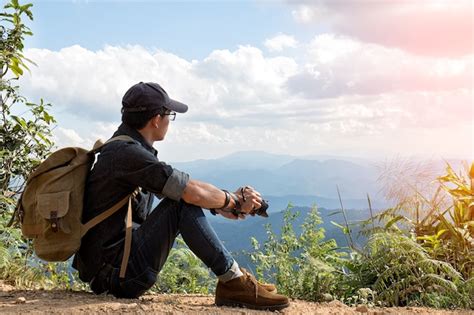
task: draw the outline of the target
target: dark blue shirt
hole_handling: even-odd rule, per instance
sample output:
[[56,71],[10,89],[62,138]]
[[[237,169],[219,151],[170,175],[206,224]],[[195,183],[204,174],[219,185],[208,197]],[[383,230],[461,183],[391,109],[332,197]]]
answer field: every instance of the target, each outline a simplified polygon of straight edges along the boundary
[[[133,199],[133,221],[135,227],[139,226],[147,217],[152,210],[153,196],[170,198],[179,201],[189,179],[189,175],[174,169],[169,165],[158,160],[156,150],[148,144],[138,131],[122,123],[113,136],[126,135],[130,136],[135,141],[115,141],[105,145],[100,151],[90,173],[85,187],[84,208],[82,221],[84,223],[111,207],[126,196],[133,192],[138,186],[142,191]],[[73,265],[79,272],[81,280],[89,282],[104,263],[110,261],[122,250],[125,231],[124,226],[127,204],[122,209],[93,228],[83,237],[80,249],[74,258]]]

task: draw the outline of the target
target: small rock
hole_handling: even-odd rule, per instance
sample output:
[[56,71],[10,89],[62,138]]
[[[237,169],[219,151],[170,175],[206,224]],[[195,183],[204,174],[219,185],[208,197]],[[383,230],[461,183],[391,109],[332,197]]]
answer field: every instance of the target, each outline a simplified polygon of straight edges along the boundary
[[17,304],[22,304],[26,303],[26,298],[24,297],[18,297],[15,302]]
[[362,313],[367,313],[368,311],[368,307],[365,305],[359,305],[356,307],[356,311]]
[[136,308],[138,306],[137,303],[131,303],[126,306],[129,308]]
[[323,301],[328,302],[332,301],[333,300],[334,300],[333,296],[331,294],[325,293],[323,294],[322,295]]
[[110,309],[115,312],[120,310],[121,309],[121,305],[119,303],[116,303],[109,305]]

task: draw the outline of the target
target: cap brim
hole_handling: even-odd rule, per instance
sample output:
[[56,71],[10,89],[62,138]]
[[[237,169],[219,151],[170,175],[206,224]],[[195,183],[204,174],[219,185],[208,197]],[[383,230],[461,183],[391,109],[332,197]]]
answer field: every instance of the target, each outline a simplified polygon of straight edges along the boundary
[[166,107],[170,110],[180,113],[184,113],[187,112],[188,109],[188,105],[182,103],[174,100],[172,99],[171,98],[169,103],[168,103]]

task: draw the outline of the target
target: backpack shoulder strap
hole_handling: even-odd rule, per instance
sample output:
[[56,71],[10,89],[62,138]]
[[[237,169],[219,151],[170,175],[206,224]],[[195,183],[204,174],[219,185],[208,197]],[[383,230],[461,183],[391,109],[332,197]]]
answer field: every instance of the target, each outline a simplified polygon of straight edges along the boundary
[[97,151],[98,151],[105,145],[112,142],[117,141],[134,142],[135,140],[129,136],[125,135],[119,135],[121,136],[117,136],[110,139],[104,143],[103,142],[101,139],[97,140],[94,145],[92,151],[96,152]]
[[139,191],[138,187],[133,193],[128,195],[122,199],[114,205],[105,211],[98,215],[93,218],[84,224],[81,229],[81,237],[82,237],[92,228],[101,222],[109,217],[116,212],[126,204],[129,199],[130,199],[137,195]]
[[128,195],[121,200],[113,206],[107,210],[90,220],[82,226],[81,231],[81,238],[92,228],[109,217],[120,209],[128,202],[128,208],[126,218],[126,231],[124,247],[124,251],[121,264],[119,277],[124,278],[126,273],[127,267],[128,262],[131,250],[132,230],[132,198],[136,196],[139,192],[141,188],[137,188],[134,192]]

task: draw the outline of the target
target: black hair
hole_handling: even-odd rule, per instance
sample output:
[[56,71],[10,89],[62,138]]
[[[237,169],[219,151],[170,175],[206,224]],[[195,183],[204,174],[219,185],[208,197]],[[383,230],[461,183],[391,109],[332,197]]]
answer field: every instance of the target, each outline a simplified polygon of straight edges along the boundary
[[139,112],[123,112],[122,115],[122,122],[126,124],[132,128],[139,130],[145,127],[149,120],[156,116],[157,115],[162,113],[164,109],[160,108],[159,109],[149,110],[151,111]]

